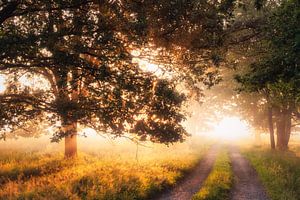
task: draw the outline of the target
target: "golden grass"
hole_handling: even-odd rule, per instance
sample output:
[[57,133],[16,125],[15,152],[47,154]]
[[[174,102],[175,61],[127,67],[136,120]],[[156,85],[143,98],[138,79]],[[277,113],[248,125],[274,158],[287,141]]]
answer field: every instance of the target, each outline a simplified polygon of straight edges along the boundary
[[227,149],[222,149],[222,152],[219,153],[216,159],[213,170],[205,181],[199,192],[194,195],[192,199],[195,200],[224,200],[229,199],[229,196],[230,190],[233,184],[233,174],[231,169],[230,160],[228,154]]
[[146,199],[167,187],[174,185],[186,172],[193,168],[207,149],[208,145],[195,145],[192,147],[185,144],[182,144],[169,148],[156,145],[154,149],[140,148],[138,162],[132,154],[132,147],[128,147],[128,151],[119,151],[112,149],[99,152],[80,153],[78,158],[74,160],[64,160],[62,154],[53,154],[10,152],[0,152],[0,199],[45,199],[49,200],[54,199],[124,199]]

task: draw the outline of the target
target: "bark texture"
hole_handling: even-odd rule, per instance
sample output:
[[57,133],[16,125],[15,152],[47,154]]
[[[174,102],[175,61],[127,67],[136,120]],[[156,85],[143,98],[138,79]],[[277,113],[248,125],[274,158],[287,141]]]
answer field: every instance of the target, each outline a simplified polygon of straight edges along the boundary
[[275,140],[274,133],[273,118],[273,114],[272,107],[269,107],[268,110],[268,122],[270,137],[270,141],[271,149],[275,149]]
[[276,125],[277,133],[277,147],[279,150],[283,150],[283,151],[288,149],[288,145],[290,137],[291,131],[291,112],[288,110],[282,110],[284,111],[279,111],[277,115]]
[[67,127],[70,134],[66,136],[65,137],[65,157],[68,158],[76,157],[77,155],[77,124],[75,121],[74,123],[70,125]]

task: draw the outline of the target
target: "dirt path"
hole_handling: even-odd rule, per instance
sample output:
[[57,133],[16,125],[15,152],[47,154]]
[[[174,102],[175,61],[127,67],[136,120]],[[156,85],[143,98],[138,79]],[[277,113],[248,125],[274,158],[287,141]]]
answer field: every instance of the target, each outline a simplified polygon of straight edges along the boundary
[[247,160],[240,154],[238,149],[235,147],[230,147],[230,156],[232,164],[232,168],[234,176],[234,186],[232,192],[232,200],[269,200],[264,189],[264,188],[260,182],[256,172],[250,164],[248,160]]
[[156,198],[156,200],[190,200],[193,195],[198,191],[205,180],[211,171],[214,164],[215,160],[219,147],[218,145],[213,145],[209,151],[203,158],[193,172],[192,172],[183,179],[179,184],[169,191],[161,195],[160,197]]

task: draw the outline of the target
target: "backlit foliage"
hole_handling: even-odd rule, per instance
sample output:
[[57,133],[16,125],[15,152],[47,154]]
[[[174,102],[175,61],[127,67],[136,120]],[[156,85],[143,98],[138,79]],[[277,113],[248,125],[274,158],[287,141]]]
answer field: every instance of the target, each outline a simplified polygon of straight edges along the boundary
[[[223,24],[229,22],[234,2],[229,0],[223,1],[204,2],[183,0],[177,1],[115,1],[90,1],[86,0],[50,1],[41,0],[37,1],[26,0],[1,3],[0,16],[0,57],[0,72],[8,76],[7,90],[0,97],[1,110],[0,114],[3,139],[6,131],[12,131],[25,125],[27,121],[37,119],[57,128],[53,136],[53,141],[57,141],[70,134],[74,134],[76,130],[68,128],[77,124],[85,125],[98,131],[120,136],[129,133],[133,133],[137,139],[143,140],[148,139],[154,142],[169,143],[183,140],[188,135],[180,123],[185,119],[182,107],[186,95],[176,89],[177,84],[182,84],[199,99],[201,95],[202,85],[212,86],[220,80],[214,67],[220,65],[222,51],[220,49],[223,43],[222,36],[226,33]],[[144,50],[161,52],[157,56],[147,55],[146,57],[163,66],[164,70],[171,71],[173,79],[167,79],[141,69],[133,60],[132,50]],[[24,87],[19,84],[19,80],[23,76],[27,76],[32,78],[39,76],[47,82],[41,87]]]

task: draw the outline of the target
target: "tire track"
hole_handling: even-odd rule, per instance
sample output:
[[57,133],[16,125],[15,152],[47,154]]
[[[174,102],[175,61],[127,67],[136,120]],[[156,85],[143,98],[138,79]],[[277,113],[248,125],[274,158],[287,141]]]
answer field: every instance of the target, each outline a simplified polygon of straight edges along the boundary
[[217,153],[218,153],[219,147],[218,145],[213,145],[208,152],[201,160],[194,170],[188,175],[172,189],[163,194],[159,197],[154,200],[190,200],[194,194],[198,192],[201,187],[201,186],[208,176],[212,169],[214,165]]
[[250,165],[249,161],[244,158],[236,147],[231,146],[230,149],[230,155],[234,177],[234,185],[232,189],[231,195],[231,199],[234,200],[269,200],[269,198],[268,198],[265,190],[259,179],[257,174],[254,168]]

